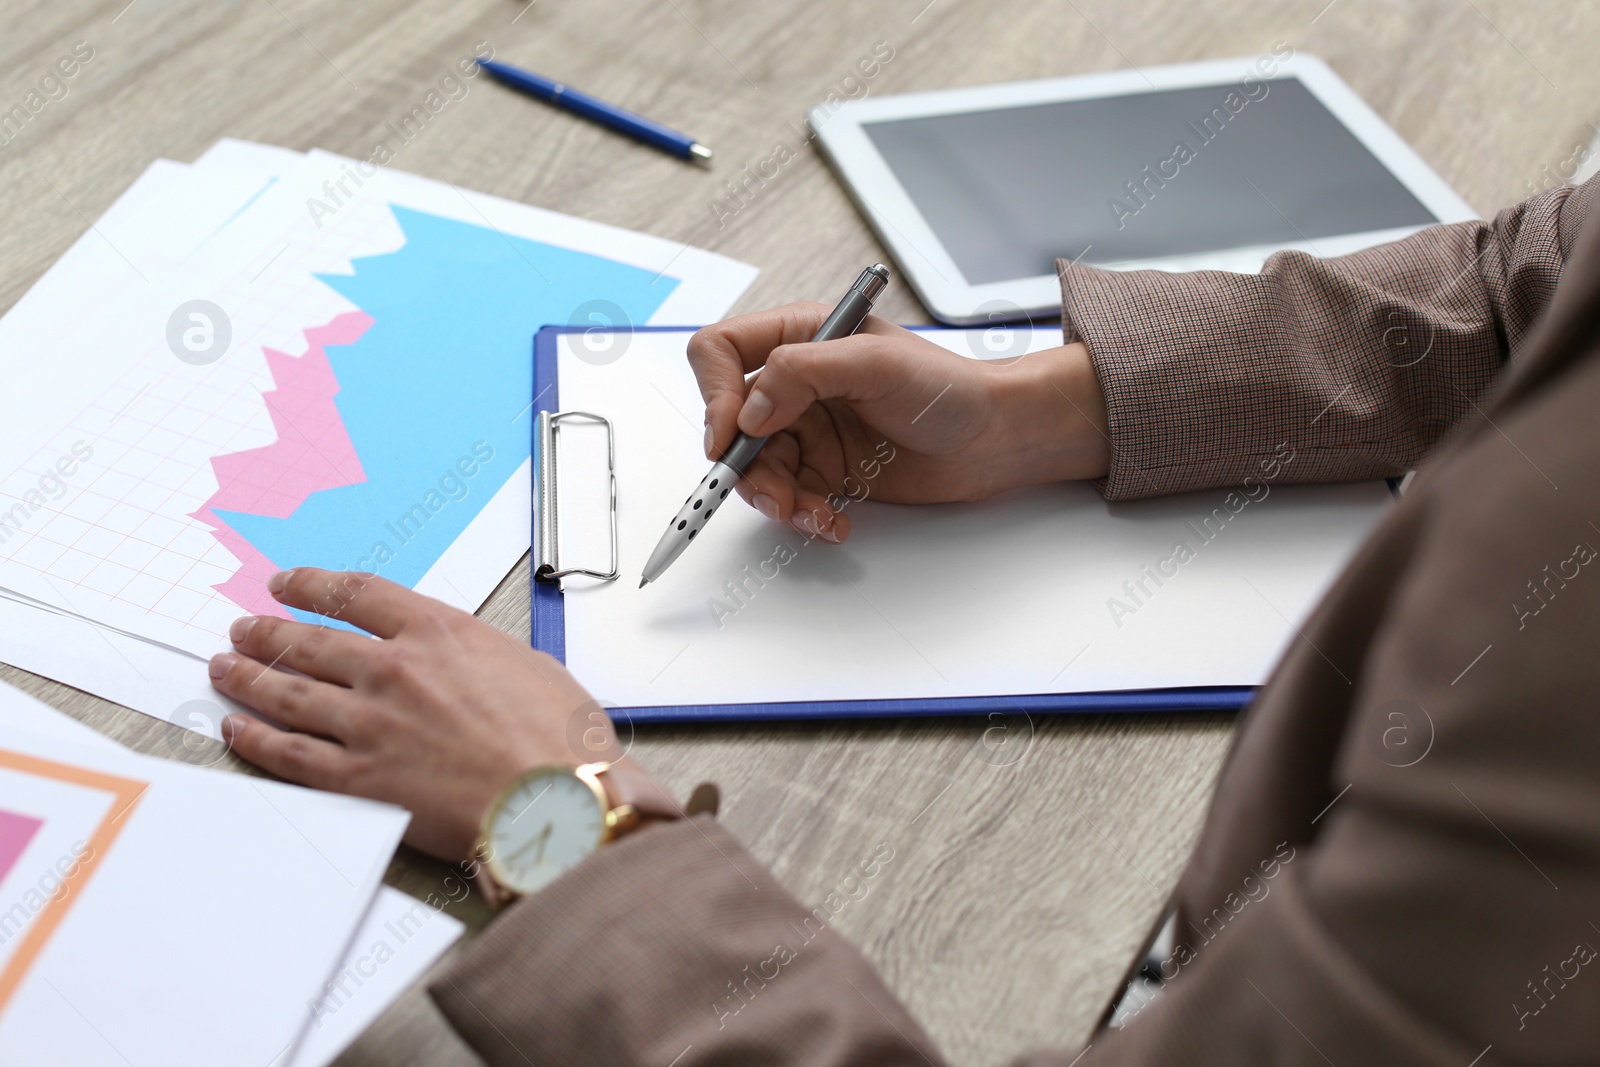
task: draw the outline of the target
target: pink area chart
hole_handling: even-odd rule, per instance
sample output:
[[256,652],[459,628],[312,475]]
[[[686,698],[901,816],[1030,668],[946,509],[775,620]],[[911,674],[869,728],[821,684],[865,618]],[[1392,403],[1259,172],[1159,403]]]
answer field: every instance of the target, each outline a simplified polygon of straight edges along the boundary
[[4,881],[7,874],[19,858],[43,823],[40,819],[0,809],[0,882]]
[[261,447],[215,457],[211,461],[220,488],[192,516],[208,525],[216,539],[242,562],[234,576],[212,587],[250,613],[289,618],[289,613],[266,593],[266,581],[280,568],[216,514],[216,509],[280,518],[288,518],[313,492],[364,482],[367,477],[334,399],[341,388],[324,349],[328,346],[350,345],[360,339],[375,322],[368,313],[357,311],[341,314],[324,325],[304,330],[307,349],[299,356],[263,349],[276,388],[262,395],[278,435],[276,441]]

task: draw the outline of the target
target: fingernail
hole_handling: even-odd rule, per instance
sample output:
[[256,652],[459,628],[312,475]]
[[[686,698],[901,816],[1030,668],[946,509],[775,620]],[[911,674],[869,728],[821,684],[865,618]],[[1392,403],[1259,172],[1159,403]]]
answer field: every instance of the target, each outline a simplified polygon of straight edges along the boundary
[[774,411],[774,402],[758,387],[747,398],[739,418],[740,425],[753,429],[761,425],[764,421]]
[[286,587],[293,572],[292,569],[278,572],[269,579],[267,586],[270,593],[277,594],[282,593]]
[[760,514],[770,520],[778,520],[780,511],[778,503],[775,499],[765,494],[756,494],[752,499],[752,504]]
[[705,428],[704,441],[704,448],[705,454],[708,459],[713,458],[713,451],[715,434],[713,429],[708,423]]
[[258,620],[253,616],[246,616],[236,620],[231,624],[229,632],[230,639],[236,644],[243,642],[250,631]]
[[222,740],[227,743],[231,743],[237,733],[242,732],[246,727],[246,717],[238,714],[230,714],[223,719],[221,726]]
[[821,531],[821,536],[832,543],[840,543],[840,539],[834,527],[830,525],[829,527]]
[[226,675],[236,661],[236,657],[232,654],[224,653],[212,657],[208,666],[209,675],[214,680],[219,680]]
[[809,513],[801,511],[795,513],[791,520],[791,524],[799,531],[810,536],[817,536],[815,521]]

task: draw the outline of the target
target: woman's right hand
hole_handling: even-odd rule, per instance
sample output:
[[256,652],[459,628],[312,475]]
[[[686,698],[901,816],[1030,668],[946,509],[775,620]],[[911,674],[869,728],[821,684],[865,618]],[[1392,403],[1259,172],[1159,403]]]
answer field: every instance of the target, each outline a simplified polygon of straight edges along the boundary
[[912,332],[870,315],[853,337],[812,344],[810,340],[832,309],[822,304],[799,303],[734,318],[700,330],[690,341],[687,352],[706,404],[707,458],[719,457],[739,432],[772,438],[738,484],[737,492],[766,516],[836,543],[849,536],[848,502],[869,498],[898,503],[926,503],[979,499],[1023,485],[1105,475],[1110,460],[1103,397],[1085,346],[1076,343],[1007,360],[984,361],[957,355]]

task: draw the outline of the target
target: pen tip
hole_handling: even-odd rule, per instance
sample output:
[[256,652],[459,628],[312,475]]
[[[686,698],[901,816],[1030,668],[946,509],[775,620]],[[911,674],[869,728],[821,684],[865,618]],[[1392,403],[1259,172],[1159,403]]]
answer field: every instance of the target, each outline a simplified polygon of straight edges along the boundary
[[642,577],[638,588],[644,588],[648,583],[648,579]]
[[699,143],[695,143],[691,145],[689,150],[692,157],[698,162],[707,164],[712,160],[713,154],[712,150],[708,147]]

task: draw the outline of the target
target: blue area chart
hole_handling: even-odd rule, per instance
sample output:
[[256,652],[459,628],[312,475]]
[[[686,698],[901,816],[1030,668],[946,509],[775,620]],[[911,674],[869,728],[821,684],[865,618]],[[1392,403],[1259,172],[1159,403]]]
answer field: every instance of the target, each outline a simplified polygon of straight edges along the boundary
[[311,566],[374,571],[401,584],[413,587],[531,453],[532,337],[543,325],[568,323],[587,303],[610,301],[633,323],[645,323],[677,286],[678,280],[620,263],[431,214],[390,206],[407,242],[396,252],[353,260],[353,275],[317,275],[371,318],[372,324],[353,344],[328,346],[325,354],[339,385],[335,403],[366,480],[313,492],[285,518],[218,509],[215,515],[277,567]]

